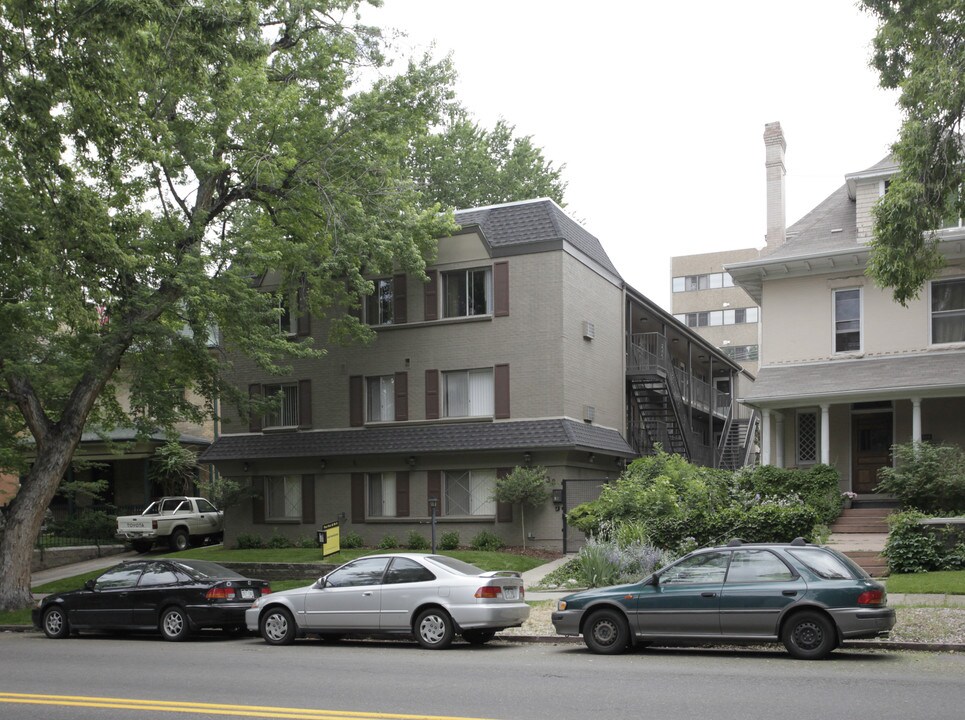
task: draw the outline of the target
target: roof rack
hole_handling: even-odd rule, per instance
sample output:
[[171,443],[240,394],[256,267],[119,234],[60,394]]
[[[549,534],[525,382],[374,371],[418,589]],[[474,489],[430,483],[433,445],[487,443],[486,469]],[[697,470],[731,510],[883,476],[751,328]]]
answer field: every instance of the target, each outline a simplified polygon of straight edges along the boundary
[[808,544],[806,540],[802,537],[797,537],[791,541],[790,546],[804,546]]
[[726,546],[729,547],[735,547],[742,546],[745,542],[740,538],[734,538],[728,542]]

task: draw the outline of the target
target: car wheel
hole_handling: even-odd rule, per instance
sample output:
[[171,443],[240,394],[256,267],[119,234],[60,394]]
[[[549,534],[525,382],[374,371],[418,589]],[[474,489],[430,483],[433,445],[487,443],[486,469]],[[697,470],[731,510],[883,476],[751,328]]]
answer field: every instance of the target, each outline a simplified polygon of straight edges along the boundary
[[70,633],[69,625],[66,614],[63,608],[59,606],[53,606],[44,612],[42,624],[43,630],[47,637],[54,639],[62,639],[68,637]]
[[147,541],[132,541],[132,547],[137,553],[142,554],[146,553],[151,550],[153,546],[153,542]]
[[273,607],[263,613],[260,620],[260,634],[269,645],[288,645],[294,641],[296,633],[296,625],[290,612],[283,607]]
[[489,630],[467,630],[462,633],[463,639],[470,644],[475,645],[482,645],[492,640],[495,636],[495,631]]
[[422,647],[430,649],[443,649],[449,646],[454,638],[455,630],[453,622],[448,613],[439,608],[430,608],[419,614],[415,622],[415,631],[416,639]]
[[187,531],[183,529],[178,529],[173,532],[168,540],[172,551],[181,551],[186,550],[189,546],[189,537]]
[[837,644],[837,638],[833,624],[826,616],[818,612],[808,611],[795,614],[787,620],[782,630],[781,639],[787,650],[794,657],[800,659],[822,659],[828,656]]
[[159,629],[163,638],[169,641],[183,641],[190,635],[190,629],[186,613],[182,608],[175,606],[165,609],[162,614],[159,625]]
[[627,622],[624,616],[616,610],[603,609],[595,612],[588,618],[583,630],[584,642],[591,651],[598,654],[619,654],[626,650],[630,642],[630,636]]

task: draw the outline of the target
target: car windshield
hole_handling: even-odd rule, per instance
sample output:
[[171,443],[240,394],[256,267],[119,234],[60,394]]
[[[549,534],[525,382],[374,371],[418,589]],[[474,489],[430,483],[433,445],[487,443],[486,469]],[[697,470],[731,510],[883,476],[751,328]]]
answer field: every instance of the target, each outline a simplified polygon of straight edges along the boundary
[[179,559],[174,563],[183,568],[193,577],[199,579],[245,579],[244,576],[220,565],[209,561],[188,559]]
[[860,577],[844,559],[826,550],[817,548],[801,548],[799,549],[789,549],[788,553],[797,559],[813,572],[823,579],[853,579]]
[[469,576],[477,576],[483,574],[483,570],[469,563],[447,556],[432,555],[425,558],[452,571]]

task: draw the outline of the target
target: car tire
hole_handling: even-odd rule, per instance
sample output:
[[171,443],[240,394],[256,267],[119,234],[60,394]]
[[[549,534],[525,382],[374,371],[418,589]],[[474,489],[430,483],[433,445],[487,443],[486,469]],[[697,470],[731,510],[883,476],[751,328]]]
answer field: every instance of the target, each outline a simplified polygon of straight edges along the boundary
[[445,649],[452,643],[455,633],[454,623],[448,613],[440,608],[430,608],[423,611],[418,615],[414,624],[414,633],[419,644],[423,647],[429,649]]
[[478,646],[483,645],[491,640],[495,637],[495,631],[489,630],[465,630],[462,634],[463,639],[470,644]]
[[62,606],[54,606],[49,608],[44,612],[42,622],[43,631],[48,638],[55,639],[62,639],[70,636],[70,629],[66,613]]
[[131,546],[137,553],[142,554],[149,552],[153,546],[153,542],[149,541],[132,541]]
[[814,660],[826,658],[837,646],[837,637],[834,625],[830,619],[822,613],[814,611],[803,611],[789,617],[782,628],[781,639],[790,655],[796,658]]
[[611,655],[623,653],[628,647],[630,643],[630,636],[628,624],[626,619],[619,611],[608,609],[594,611],[587,620],[583,629],[583,638],[586,645],[593,653]]
[[159,624],[159,629],[163,638],[168,641],[179,642],[185,640],[190,634],[190,628],[187,615],[184,609],[178,606],[167,607],[162,613]]
[[272,607],[265,611],[261,616],[259,623],[260,634],[268,645],[289,645],[294,641],[297,630],[294,619],[290,612],[282,607]]
[[188,532],[182,528],[174,531],[169,538],[170,550],[177,552],[187,550],[190,545]]

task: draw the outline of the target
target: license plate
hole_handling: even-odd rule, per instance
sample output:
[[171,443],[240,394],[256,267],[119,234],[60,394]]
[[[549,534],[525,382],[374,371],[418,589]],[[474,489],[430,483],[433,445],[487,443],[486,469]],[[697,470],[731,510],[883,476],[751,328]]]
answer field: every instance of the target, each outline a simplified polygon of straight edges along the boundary
[[517,587],[503,587],[503,597],[508,600],[517,600],[519,597],[519,592]]
[[254,599],[255,595],[254,590],[250,589],[241,589],[241,599]]

